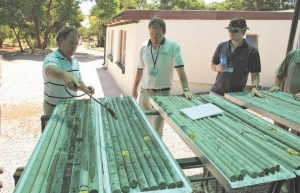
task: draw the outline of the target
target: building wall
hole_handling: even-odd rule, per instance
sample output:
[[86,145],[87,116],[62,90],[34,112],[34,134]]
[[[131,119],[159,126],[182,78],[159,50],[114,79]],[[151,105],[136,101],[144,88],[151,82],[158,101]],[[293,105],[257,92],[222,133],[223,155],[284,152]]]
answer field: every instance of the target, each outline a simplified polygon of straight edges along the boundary
[[[135,69],[135,63],[137,55],[136,38],[138,30],[137,29],[138,25],[136,24],[128,24],[130,25],[123,26],[119,26],[111,28],[107,28],[107,32],[109,36],[106,40],[106,45],[107,53],[105,54],[109,54],[111,37],[111,30],[115,31],[114,32],[113,58],[113,62],[107,58],[106,57],[106,61],[105,66],[106,64],[107,68],[124,95],[127,96],[131,95],[131,91],[134,80]],[[125,70],[125,74],[122,74],[122,72],[120,68],[116,65],[116,62],[120,61],[119,52],[120,54],[120,31],[122,30],[126,31],[126,45]]]
[[[210,67],[212,57],[217,45],[221,42],[229,40],[228,32],[224,27],[228,26],[230,20],[165,20],[167,26],[166,37],[177,41],[181,47],[182,52],[185,63],[185,69],[189,82],[190,89],[193,93],[208,92],[215,80],[217,73],[212,71]],[[275,76],[275,72],[285,56],[287,47],[291,24],[292,20],[247,20],[247,24],[250,29],[245,34],[257,35],[258,39],[258,48],[261,58],[262,68],[260,84],[264,87],[269,87],[273,86]],[[110,29],[116,31],[124,30],[127,32],[126,55],[126,71],[123,75],[119,69],[113,62],[105,61],[111,74],[122,91],[124,95],[131,95],[132,87],[135,78],[137,55],[141,44],[149,39],[148,24],[149,20],[142,20],[138,23],[134,24],[121,25],[107,28],[109,34]],[[173,83],[172,94],[179,94],[182,90],[177,73],[175,70]],[[118,33],[115,33],[114,46],[114,52],[118,52]],[[297,41],[300,31],[298,27],[296,34],[294,49],[297,45]],[[247,84],[251,85],[250,76]],[[109,39],[106,45],[109,45]],[[116,61],[115,56],[113,61]]]

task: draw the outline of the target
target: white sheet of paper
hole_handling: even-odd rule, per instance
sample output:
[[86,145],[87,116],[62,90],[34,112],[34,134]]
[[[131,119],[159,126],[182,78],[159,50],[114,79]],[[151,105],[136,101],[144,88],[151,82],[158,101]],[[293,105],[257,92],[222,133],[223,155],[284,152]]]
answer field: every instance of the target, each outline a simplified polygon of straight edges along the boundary
[[184,114],[191,118],[193,120],[195,120],[206,117],[211,116],[222,114],[223,114],[223,110],[216,106],[210,103],[206,103],[208,104],[205,104],[188,108],[183,109],[179,110]]

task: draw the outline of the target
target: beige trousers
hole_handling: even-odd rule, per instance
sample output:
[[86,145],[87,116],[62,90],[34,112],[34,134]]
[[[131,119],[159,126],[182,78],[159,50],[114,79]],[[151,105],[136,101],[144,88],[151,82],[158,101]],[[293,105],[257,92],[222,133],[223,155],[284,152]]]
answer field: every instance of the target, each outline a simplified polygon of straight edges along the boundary
[[[155,92],[151,91],[147,91],[142,88],[140,92],[139,100],[139,104],[143,110],[147,111],[148,110],[154,110],[153,106],[150,104],[149,100],[150,96],[169,96],[170,94],[170,90],[168,91]],[[149,115],[148,118],[152,124],[153,126],[161,137],[163,136],[163,132],[164,120],[162,116],[158,115]]]
[[44,115],[51,115],[53,112],[55,108],[56,107],[51,106],[44,101],[43,100],[43,105]]

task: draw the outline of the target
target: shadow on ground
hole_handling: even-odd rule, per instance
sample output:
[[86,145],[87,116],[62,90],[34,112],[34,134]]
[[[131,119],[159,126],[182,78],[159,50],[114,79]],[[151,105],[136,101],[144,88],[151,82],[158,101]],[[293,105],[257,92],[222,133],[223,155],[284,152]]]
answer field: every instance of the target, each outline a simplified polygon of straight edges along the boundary
[[108,71],[108,70],[104,69],[106,68],[104,67],[100,68],[96,68],[97,72],[103,92],[105,97],[119,97],[122,93],[118,86]]
[[105,57],[98,55],[93,55],[86,53],[82,53],[78,52],[78,54],[76,51],[75,56],[78,60],[80,62],[91,62],[91,61],[103,59]]
[[[43,62],[46,56],[46,54],[40,54],[28,53],[20,52],[19,50],[15,50],[1,49],[0,51],[0,55],[3,55],[3,59],[7,61],[22,60],[28,60],[39,61]],[[103,59],[103,56],[90,54],[86,53],[77,52],[76,54],[75,52],[75,56],[81,64],[81,62],[90,62],[98,60]]]

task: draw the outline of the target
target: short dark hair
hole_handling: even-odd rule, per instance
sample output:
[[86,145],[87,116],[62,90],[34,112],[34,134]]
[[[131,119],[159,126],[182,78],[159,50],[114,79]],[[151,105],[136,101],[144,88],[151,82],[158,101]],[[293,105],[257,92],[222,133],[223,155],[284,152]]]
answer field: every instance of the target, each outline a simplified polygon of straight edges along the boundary
[[68,35],[71,32],[75,34],[79,37],[81,37],[80,33],[79,32],[76,27],[72,26],[63,26],[58,32],[56,38],[56,42],[58,46],[59,44],[59,38],[61,38],[65,39]]
[[161,18],[155,17],[151,19],[148,25],[148,28],[153,25],[156,24],[158,24],[162,29],[165,34],[166,30],[166,23]]

